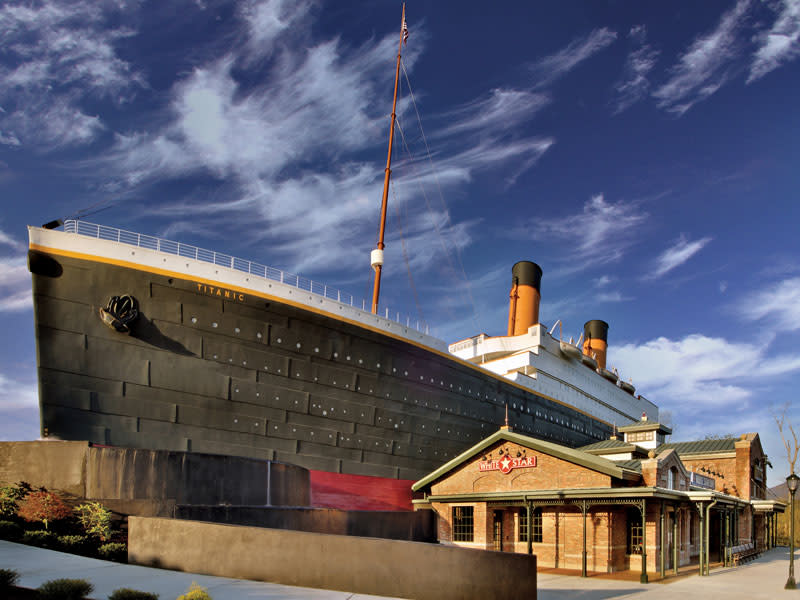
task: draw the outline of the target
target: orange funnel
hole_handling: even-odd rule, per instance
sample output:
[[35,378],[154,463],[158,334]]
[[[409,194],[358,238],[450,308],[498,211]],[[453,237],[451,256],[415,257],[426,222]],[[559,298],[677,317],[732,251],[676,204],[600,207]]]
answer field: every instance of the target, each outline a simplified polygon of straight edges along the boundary
[[583,354],[595,357],[599,368],[606,368],[607,344],[607,337],[609,326],[605,321],[599,320],[592,320],[585,323],[584,328],[584,333]]
[[512,267],[512,284],[510,294],[510,302],[508,332],[509,337],[526,333],[529,327],[539,322],[540,287],[542,271],[538,265],[529,261],[519,261]]

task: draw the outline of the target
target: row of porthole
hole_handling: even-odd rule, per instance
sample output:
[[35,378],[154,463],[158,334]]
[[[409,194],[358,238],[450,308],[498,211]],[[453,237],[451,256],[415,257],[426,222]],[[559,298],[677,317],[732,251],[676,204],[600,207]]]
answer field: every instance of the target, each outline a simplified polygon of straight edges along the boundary
[[[296,342],[295,346],[298,350],[302,348],[302,342]],[[279,344],[283,343],[282,337],[277,337],[275,341]],[[196,324],[198,320],[194,315],[191,318],[192,323]],[[212,328],[218,328],[218,323],[213,321],[211,324]],[[257,338],[261,339],[262,335],[259,331],[256,333]],[[240,328],[236,326],[234,330],[236,333],[240,333]],[[315,347],[314,352],[319,354],[320,350],[319,347]],[[338,352],[334,352],[333,357],[338,359]],[[345,360],[350,361],[351,360],[351,356],[347,355]],[[359,358],[357,363],[363,364],[363,359]],[[381,363],[376,363],[376,368],[380,369]],[[435,383],[435,379],[430,377],[430,383]],[[444,386],[444,380],[439,381],[440,386]],[[463,386],[458,386],[458,391],[463,391]],[[484,399],[489,399],[489,395],[484,393]],[[227,362],[231,363],[233,362],[233,358],[229,358]],[[404,370],[404,376],[408,376],[408,371]],[[450,389],[454,388],[452,383],[448,385]],[[246,366],[247,362],[243,360],[242,365]],[[467,393],[470,394],[472,393],[471,389],[468,389]],[[397,368],[393,368],[393,373],[397,372]],[[420,375],[420,380],[424,380],[424,376]],[[480,393],[479,391],[475,397],[480,397]],[[215,354],[214,359],[219,358]],[[264,370],[269,370],[266,366]],[[298,372],[297,377],[301,376]],[[497,398],[492,399],[496,402]],[[371,389],[369,393],[373,393]],[[387,392],[387,397],[390,397]],[[317,381],[318,377],[314,379]]]
[[[552,416],[540,415],[537,410],[536,415],[546,417],[552,422],[563,425],[568,425],[575,430],[577,428],[573,425],[569,424],[562,419],[554,419]],[[530,414],[530,407],[524,408],[520,404],[520,408]],[[302,344],[298,341],[295,346],[299,349],[302,348]],[[282,343],[282,338],[279,337],[275,339],[277,343]],[[197,323],[197,318],[193,316],[191,319],[193,323]],[[216,327],[219,325],[216,322],[212,322],[212,327]],[[517,406],[515,402],[511,407],[516,411]],[[241,362],[243,366],[247,366],[247,360]],[[430,378],[430,383],[435,383],[435,378]],[[381,364],[376,362],[376,368],[380,368]],[[239,333],[240,329],[236,327],[234,332]],[[346,360],[351,360],[350,355],[346,355]],[[229,363],[233,363],[233,358],[228,358]],[[359,364],[363,364],[363,359],[358,359]],[[319,353],[319,347],[315,347],[315,352]],[[214,354],[213,358],[218,360],[218,355]],[[301,373],[297,372],[296,376],[301,378]],[[439,405],[435,403],[434,408],[439,409]],[[334,357],[338,357],[338,352],[334,352]],[[408,371],[404,371],[404,375],[408,377]],[[444,381],[440,380],[440,385],[444,386]],[[264,369],[268,372],[269,368],[265,365]],[[420,380],[424,380],[424,376],[420,375]],[[345,388],[349,389],[349,384],[345,384]],[[459,391],[463,390],[463,386],[459,386]],[[484,398],[488,399],[488,394],[484,394]],[[445,410],[453,412],[447,406]],[[256,334],[258,338],[261,336],[260,332]],[[386,397],[389,398],[390,394],[386,392]],[[397,369],[393,367],[393,372],[397,372]],[[277,369],[277,373],[281,373],[281,369]],[[318,381],[318,377],[314,377],[314,381]],[[372,393],[373,391],[371,387],[368,393]],[[333,385],[336,385],[336,381],[333,379]],[[363,391],[360,386],[357,391]],[[426,401],[423,406],[429,406]],[[453,388],[453,384],[450,384],[450,388]],[[471,389],[468,389],[468,393],[471,393]],[[404,401],[407,401],[407,397],[404,397]],[[493,399],[497,402],[497,397]],[[583,428],[579,430],[583,433]]]

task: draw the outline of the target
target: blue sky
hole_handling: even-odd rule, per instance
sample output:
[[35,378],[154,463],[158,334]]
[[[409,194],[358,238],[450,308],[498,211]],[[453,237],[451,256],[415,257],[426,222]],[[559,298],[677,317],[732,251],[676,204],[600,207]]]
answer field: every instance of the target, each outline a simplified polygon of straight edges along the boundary
[[[798,185],[800,181],[800,0],[707,2],[508,2],[490,11],[486,2],[415,2],[406,7],[409,28],[390,204],[382,306],[426,320],[439,337],[452,342],[482,332],[504,334],[511,264],[532,259],[543,267],[541,320],[549,325],[561,318],[565,337],[578,336],[586,319],[609,321],[609,362],[673,419],[674,440],[758,430],[773,464],[770,485],[783,478],[789,469],[772,415],[794,400],[787,415],[800,426],[800,403],[794,399],[800,363],[800,290]],[[298,273],[364,298],[371,292],[370,250],[375,246],[400,16],[399,2],[224,1],[10,1],[0,5],[0,325],[0,439],[33,439],[38,435],[33,328],[25,228],[94,207],[86,220],[183,241]]]

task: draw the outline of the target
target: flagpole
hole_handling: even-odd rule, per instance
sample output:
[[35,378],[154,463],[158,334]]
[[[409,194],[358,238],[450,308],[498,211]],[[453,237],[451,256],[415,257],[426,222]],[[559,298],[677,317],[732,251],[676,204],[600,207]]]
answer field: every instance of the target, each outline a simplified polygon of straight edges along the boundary
[[388,194],[391,171],[391,162],[393,141],[396,118],[396,109],[402,46],[407,37],[407,28],[405,20],[405,2],[402,7],[401,29],[398,49],[390,130],[388,152],[383,189],[380,221],[377,246],[371,253],[371,265],[375,273],[371,313],[377,314],[380,290],[381,274],[383,262],[384,237],[386,221]]

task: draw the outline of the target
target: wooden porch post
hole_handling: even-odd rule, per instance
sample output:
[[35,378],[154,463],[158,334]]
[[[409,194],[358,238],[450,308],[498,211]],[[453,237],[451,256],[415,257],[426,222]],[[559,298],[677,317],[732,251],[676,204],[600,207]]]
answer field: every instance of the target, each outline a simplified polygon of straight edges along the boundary
[[582,577],[587,577],[587,534],[586,525],[587,509],[586,500],[584,499],[581,504],[582,517],[583,523],[582,558]]
[[678,573],[678,517],[679,513],[676,506],[674,507],[673,514],[673,521],[672,525],[673,533],[672,537],[673,539],[673,570],[675,575],[679,574]]
[[640,577],[640,582],[644,584],[648,583],[647,566],[647,554],[646,547],[647,543],[646,530],[646,499],[643,498],[641,502],[641,508],[640,506],[642,521],[642,571]]
[[704,515],[702,503],[698,503],[699,521],[699,552],[698,559],[700,571],[700,576],[703,576],[704,570],[704,534],[703,536],[704,528]]
[[532,555],[532,517],[532,504],[529,500],[526,507],[527,511],[527,529],[528,533],[527,538],[527,554]]
[[662,499],[660,506],[660,577],[663,579],[665,575],[665,545],[666,541],[665,534],[665,503]]

